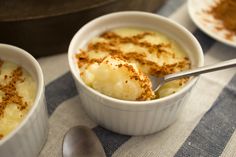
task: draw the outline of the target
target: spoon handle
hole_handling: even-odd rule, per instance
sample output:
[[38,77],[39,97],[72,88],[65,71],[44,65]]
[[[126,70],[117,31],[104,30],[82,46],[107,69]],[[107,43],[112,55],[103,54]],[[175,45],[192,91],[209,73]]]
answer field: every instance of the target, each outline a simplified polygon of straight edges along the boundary
[[164,78],[165,81],[170,81],[178,79],[183,77],[190,76],[196,76],[201,74],[215,71],[224,69],[234,67],[236,66],[236,59],[231,59],[233,60],[229,60],[221,62],[216,64],[204,66],[202,67],[196,68],[192,70],[188,70],[172,74],[166,75]]

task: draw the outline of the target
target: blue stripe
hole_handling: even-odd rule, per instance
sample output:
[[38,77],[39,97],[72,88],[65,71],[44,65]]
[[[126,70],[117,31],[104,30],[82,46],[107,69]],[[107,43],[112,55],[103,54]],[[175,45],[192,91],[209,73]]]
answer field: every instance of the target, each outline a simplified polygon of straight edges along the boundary
[[73,97],[77,95],[78,94],[74,81],[70,72],[68,72],[63,75],[47,85],[45,89],[45,94],[47,105],[49,115],[51,115],[58,106],[60,104],[64,101]]
[[196,29],[193,33],[194,36],[196,37],[200,44],[202,48],[204,53],[206,53],[209,49],[215,42],[216,41],[204,33],[199,29]]
[[112,155],[120,146],[131,138],[131,136],[121,135],[110,131],[103,128],[99,126],[98,126],[94,128],[93,129],[93,130],[96,134],[100,140],[104,148],[105,152],[107,156],[107,157],[111,157]]
[[224,149],[227,143],[235,130],[236,126],[236,74],[226,87],[222,91],[210,110],[204,115],[198,124],[184,143],[175,155],[175,157],[191,156],[192,157],[207,156],[212,156],[216,157],[220,156]]

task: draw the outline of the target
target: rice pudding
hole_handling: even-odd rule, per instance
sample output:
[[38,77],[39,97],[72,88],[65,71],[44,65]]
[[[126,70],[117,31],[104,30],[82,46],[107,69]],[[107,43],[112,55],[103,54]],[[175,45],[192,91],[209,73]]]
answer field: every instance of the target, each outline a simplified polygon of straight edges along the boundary
[[27,114],[28,112],[31,108],[33,104],[36,94],[36,83],[28,72],[23,68],[14,63],[8,61],[4,61],[0,59],[0,139],[6,136],[18,126]]
[[97,37],[95,37],[89,41],[86,48],[80,50],[80,52],[76,54],[77,64],[80,71],[80,76],[87,85],[104,94],[116,98],[126,100],[148,100],[160,98],[176,92],[181,89],[188,80],[188,78],[185,78],[169,82],[162,86],[156,94],[152,90],[152,85],[148,76],[151,75],[158,77],[188,69],[190,68],[190,62],[186,54],[180,46],[175,41],[160,33],[155,31],[138,28],[118,28],[105,32]]

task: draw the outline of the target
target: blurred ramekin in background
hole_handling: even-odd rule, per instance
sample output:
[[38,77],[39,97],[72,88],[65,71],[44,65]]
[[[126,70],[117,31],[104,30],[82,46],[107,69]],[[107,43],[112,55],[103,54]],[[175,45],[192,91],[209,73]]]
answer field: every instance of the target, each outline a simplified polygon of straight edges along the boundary
[[36,157],[39,153],[46,141],[48,132],[48,114],[47,114],[45,98],[44,93],[44,83],[43,74],[41,68],[39,64],[30,54],[23,50],[17,47],[9,45],[4,44],[0,44],[0,58],[6,61],[10,61],[19,65],[25,69],[33,78],[36,82],[37,87],[36,91],[36,95],[34,103],[29,111],[21,123],[7,136],[0,140],[0,157]]

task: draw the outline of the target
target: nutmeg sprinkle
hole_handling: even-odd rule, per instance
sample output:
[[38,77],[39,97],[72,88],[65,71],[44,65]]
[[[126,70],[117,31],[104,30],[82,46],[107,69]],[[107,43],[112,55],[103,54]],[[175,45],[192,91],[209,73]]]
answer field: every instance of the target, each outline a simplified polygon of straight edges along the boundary
[[[12,103],[16,104],[18,109],[20,110],[24,110],[28,106],[27,102],[23,101],[23,98],[18,94],[16,86],[18,82],[24,82],[24,78],[22,76],[23,74],[22,69],[19,65],[11,74],[9,77],[11,80],[8,83],[4,84],[0,84],[0,91],[4,93],[4,94],[0,103],[0,117],[3,116],[4,116],[4,111],[7,105],[12,104]],[[7,79],[8,77],[6,74],[4,77],[4,79]],[[1,61],[2,64],[1,65],[5,62]]]

